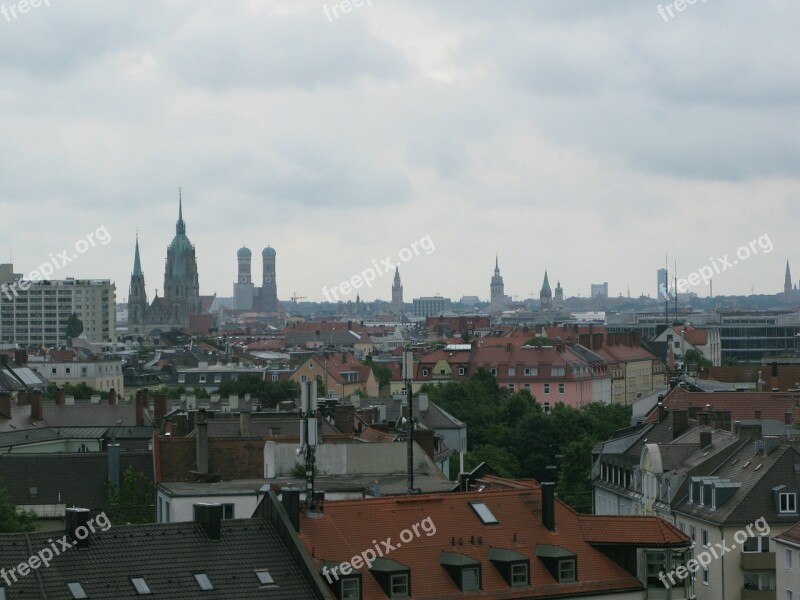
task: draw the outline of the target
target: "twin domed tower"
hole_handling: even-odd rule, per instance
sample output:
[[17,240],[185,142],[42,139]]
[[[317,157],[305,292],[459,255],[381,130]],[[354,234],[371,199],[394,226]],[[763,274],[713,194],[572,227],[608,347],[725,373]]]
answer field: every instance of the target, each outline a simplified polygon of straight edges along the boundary
[[261,287],[256,287],[253,282],[251,266],[252,252],[244,246],[237,251],[238,274],[237,281],[234,285],[234,310],[253,310],[272,313],[278,311],[278,305],[276,279],[276,251],[268,245],[262,252],[262,268]]

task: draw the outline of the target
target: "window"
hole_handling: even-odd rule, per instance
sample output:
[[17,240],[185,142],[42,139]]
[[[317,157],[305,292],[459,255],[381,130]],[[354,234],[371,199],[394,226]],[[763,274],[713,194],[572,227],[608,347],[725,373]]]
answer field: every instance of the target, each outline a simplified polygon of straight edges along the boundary
[[205,591],[214,589],[213,585],[208,577],[206,573],[199,573],[193,575],[197,583],[201,590]]
[[746,553],[769,552],[769,536],[758,536],[754,537],[749,537],[744,543],[741,550]]
[[73,599],[76,600],[87,599],[88,597],[83,589],[82,585],[78,582],[71,582],[67,584],[67,585]]
[[696,542],[696,528],[694,525],[690,525],[689,528],[689,537],[691,538],[692,542]]
[[528,565],[524,563],[511,564],[511,579],[513,587],[528,585]]
[[465,369],[464,367],[459,367],[458,370],[458,374],[461,375],[465,375],[466,370]]
[[199,378],[199,383],[206,383],[206,375],[200,375]]
[[[793,600],[793,592],[790,590],[786,590],[786,600]],[[2,600],[2,596],[0,596],[0,600]]]
[[494,524],[499,523],[498,519],[496,518],[488,507],[484,502],[470,502],[470,505],[477,514],[484,524]]
[[496,376],[497,374],[497,369],[495,368],[490,368],[490,374]]
[[701,530],[702,544],[705,548],[709,546],[709,538],[708,531],[704,529]]
[[466,567],[462,569],[462,578],[461,591],[476,591],[480,589],[480,569],[477,567]]
[[796,495],[795,493],[779,493],[779,511],[782,513],[792,513],[797,512]]
[[222,505],[223,509],[223,514],[222,519],[234,519],[234,503],[227,503]]
[[773,575],[768,572],[745,572],[744,577],[744,590],[770,590],[774,589],[773,580]]
[[530,388],[530,384],[528,383],[524,383],[523,386],[523,388],[529,390]]
[[422,375],[424,376],[428,376],[429,374],[429,369],[425,368],[423,368],[422,371]]
[[575,570],[575,560],[573,559],[559,561],[559,583],[570,583],[576,581]]
[[178,383],[185,383],[185,374],[179,374],[178,377]]
[[551,375],[554,376],[564,376],[565,374],[565,367],[551,367]]
[[143,578],[131,578],[131,582],[139,595],[147,595],[152,593],[149,587]]
[[531,367],[529,368],[525,368],[524,371],[524,375],[529,376],[537,376],[538,374],[538,368],[536,367]]
[[508,385],[508,389],[512,391],[515,391],[515,384],[511,383],[509,384]]
[[508,376],[514,376],[516,375],[516,371],[515,367],[509,367],[508,370]]
[[262,586],[273,587],[277,587],[273,578],[267,569],[263,569],[261,570],[257,570],[254,572],[259,582]]
[[71,374],[71,367],[65,367],[65,373],[67,374]]
[[305,375],[301,375],[301,383],[304,383],[308,381],[308,377]]
[[36,498],[38,494],[38,488],[36,487],[30,487],[29,490],[29,494],[30,498]]
[[793,563],[793,555],[792,550],[787,548],[785,551],[785,567],[787,571],[792,571]]
[[549,383],[545,383],[543,387],[544,391],[544,394],[549,394],[550,392],[550,385]]
[[221,383],[221,375],[217,374],[218,375],[214,375],[214,383]]
[[681,532],[685,532],[685,526],[684,522],[680,521],[678,521],[677,526],[678,524],[678,528]]
[[548,402],[544,402],[543,405],[543,409],[545,413],[549,413],[551,409],[550,403]]
[[390,598],[397,598],[409,596],[409,574],[392,574],[390,580]]
[[565,392],[565,384],[561,383],[559,383],[558,386],[558,393],[560,394],[564,394]]
[[356,577],[351,577],[347,578],[342,578],[341,581],[340,596],[341,600],[360,600],[361,596],[360,589],[360,579]]

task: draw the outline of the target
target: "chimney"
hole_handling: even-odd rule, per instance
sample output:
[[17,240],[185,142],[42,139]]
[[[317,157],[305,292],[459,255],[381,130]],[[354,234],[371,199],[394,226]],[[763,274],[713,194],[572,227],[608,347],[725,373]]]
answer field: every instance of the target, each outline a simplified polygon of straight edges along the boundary
[[688,429],[688,414],[686,410],[673,410],[669,412],[672,422],[672,436],[673,440],[680,436],[684,432]]
[[296,532],[300,532],[300,496],[301,490],[297,488],[282,488],[282,504],[287,513],[288,517]]
[[354,418],[355,412],[355,407],[351,405],[336,405],[334,411],[334,425],[341,432],[346,434],[355,432]]
[[346,351],[342,351],[342,364],[347,364],[347,353]]
[[699,433],[700,449],[704,449],[712,445],[712,432],[708,431],[700,431]]
[[197,414],[195,426],[196,428],[196,469],[199,474],[208,474],[209,464],[208,429],[208,416],[205,409],[200,409]]
[[114,485],[118,490],[120,483],[120,444],[109,444],[107,448],[108,458],[108,483]]
[[56,393],[55,400],[55,404],[61,406],[65,405],[66,401],[66,395],[64,390],[62,387],[58,387]]
[[657,405],[658,423],[660,423],[664,420],[667,415],[667,411],[662,402],[660,400]]
[[155,396],[154,405],[154,424],[159,425],[168,412],[168,399],[166,394],[159,394]]
[[221,537],[221,524],[223,509],[221,504],[200,503],[194,505],[196,509],[197,521],[200,524],[209,540],[219,540]]
[[10,393],[4,391],[0,393],[0,415],[1,415],[9,419],[12,418],[12,399]]
[[139,426],[144,425],[144,400],[140,392],[137,392],[135,399],[135,403],[136,425]]
[[31,417],[40,420],[44,420],[43,413],[43,397],[41,392],[32,392],[29,396],[30,403],[31,407]]
[[73,541],[75,546],[80,547],[86,547],[89,543],[89,536],[90,532],[86,525],[89,521],[90,515],[90,510],[83,508],[73,508],[65,508],[64,527],[67,536]]
[[13,354],[15,363],[21,366],[27,365],[27,352],[23,349],[16,349]]
[[553,531],[555,530],[555,482],[541,482],[542,498],[541,504],[542,518],[542,523],[548,530]]
[[243,437],[248,437],[251,435],[250,426],[250,421],[251,415],[249,411],[243,410],[240,413],[240,435]]
[[108,395],[108,401],[109,405],[116,405],[117,403],[117,395],[116,391],[113,387],[109,390]]

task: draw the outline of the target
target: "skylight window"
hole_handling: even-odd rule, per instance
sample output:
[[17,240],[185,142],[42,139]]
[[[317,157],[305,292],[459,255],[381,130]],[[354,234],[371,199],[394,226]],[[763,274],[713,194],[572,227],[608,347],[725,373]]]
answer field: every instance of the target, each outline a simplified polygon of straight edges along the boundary
[[139,595],[148,595],[152,593],[149,587],[143,578],[131,578],[131,582]]
[[261,570],[256,570],[255,574],[262,586],[276,587],[275,581],[267,569],[263,569]]
[[485,525],[486,524],[496,524],[500,522],[498,520],[484,502],[470,502],[470,505]]
[[193,575],[197,583],[201,590],[205,591],[214,589],[213,585],[210,581],[209,577],[204,573],[198,573]]
[[73,599],[76,600],[87,599],[88,597],[83,589],[82,585],[77,582],[71,582],[67,584],[67,585]]

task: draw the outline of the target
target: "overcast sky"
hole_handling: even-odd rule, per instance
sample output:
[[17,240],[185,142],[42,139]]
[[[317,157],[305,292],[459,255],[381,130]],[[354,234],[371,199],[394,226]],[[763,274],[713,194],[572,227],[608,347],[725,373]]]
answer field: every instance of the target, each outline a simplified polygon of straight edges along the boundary
[[[466,294],[486,298],[497,252],[507,294],[523,299],[540,289],[546,267],[553,285],[560,280],[567,296],[589,294],[590,283],[608,281],[610,294],[655,295],[656,269],[677,259],[679,276],[698,270],[764,235],[759,251],[714,277],[714,294],[780,292],[787,258],[800,280],[800,245],[797,234],[800,199],[800,12],[793,0],[707,0],[661,16],[652,0],[372,1],[335,17],[322,1],[52,0],[23,14],[0,16],[0,263],[12,257],[17,271],[25,273],[104,226],[112,242],[91,248],[53,275],[113,279],[119,301],[126,301],[137,227],[148,291],[162,290],[166,247],[176,231],[178,188],[182,186],[187,233],[197,250],[201,293],[231,296],[238,248],[245,244],[254,252],[254,279],[261,273],[260,251],[269,244],[277,250],[278,297],[306,296],[314,300],[343,281],[429,236],[436,251],[421,251],[400,265],[406,298],[437,293],[457,299]],[[390,298],[391,274],[360,290],[364,299]],[[707,285],[691,288],[705,297]]]

